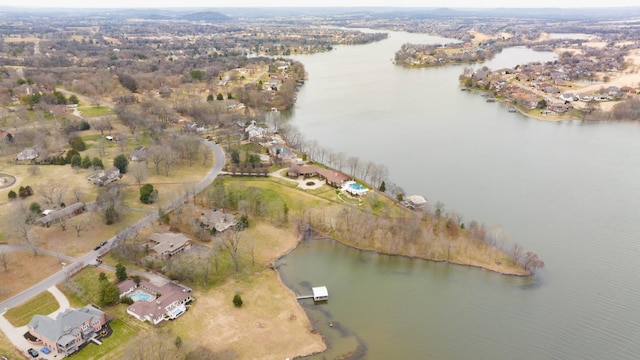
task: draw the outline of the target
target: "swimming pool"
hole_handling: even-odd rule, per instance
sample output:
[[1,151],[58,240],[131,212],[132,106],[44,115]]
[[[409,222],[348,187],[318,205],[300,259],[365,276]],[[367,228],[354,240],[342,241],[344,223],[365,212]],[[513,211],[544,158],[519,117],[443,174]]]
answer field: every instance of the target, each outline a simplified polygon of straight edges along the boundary
[[148,302],[153,300],[154,296],[143,291],[139,290],[135,290],[135,292],[128,296],[135,302],[140,301],[146,301]]
[[344,184],[343,189],[343,190],[348,192],[352,194],[361,196],[366,194],[369,190],[367,188],[360,184],[354,181],[349,181]]

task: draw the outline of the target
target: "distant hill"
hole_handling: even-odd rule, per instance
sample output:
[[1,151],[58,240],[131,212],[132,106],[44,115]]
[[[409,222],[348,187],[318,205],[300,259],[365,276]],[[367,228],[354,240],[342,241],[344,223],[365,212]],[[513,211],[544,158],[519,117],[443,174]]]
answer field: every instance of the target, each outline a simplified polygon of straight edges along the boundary
[[218,12],[210,11],[206,11],[204,12],[200,12],[189,14],[182,16],[183,19],[193,21],[208,21],[215,22],[228,21],[232,19],[225,15]]

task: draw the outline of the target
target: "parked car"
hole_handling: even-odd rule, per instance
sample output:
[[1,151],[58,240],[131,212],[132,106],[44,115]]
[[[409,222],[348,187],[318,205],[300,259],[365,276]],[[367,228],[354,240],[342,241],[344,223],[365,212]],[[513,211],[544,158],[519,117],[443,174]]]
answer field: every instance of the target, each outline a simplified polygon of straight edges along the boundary
[[35,358],[39,356],[39,354],[35,349],[31,348],[29,348],[28,351],[27,351],[32,358]]
[[48,348],[44,347],[40,350],[43,354],[50,354],[51,352],[52,351]]
[[107,242],[105,241],[101,242],[100,245],[101,247],[107,245]]
[[101,247],[101,245],[99,245],[95,247],[94,250],[95,251],[99,250]]

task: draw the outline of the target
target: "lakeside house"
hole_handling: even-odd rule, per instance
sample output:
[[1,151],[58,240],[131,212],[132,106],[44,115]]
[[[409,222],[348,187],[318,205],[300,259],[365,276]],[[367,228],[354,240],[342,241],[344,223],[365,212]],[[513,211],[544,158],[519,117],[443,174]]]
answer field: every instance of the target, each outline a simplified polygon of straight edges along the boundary
[[43,345],[63,356],[68,356],[78,351],[80,347],[95,337],[100,330],[107,324],[106,314],[102,311],[89,305],[79,309],[70,308],[58,314],[55,319],[41,315],[34,315],[27,327],[30,334],[41,341]]
[[336,188],[341,188],[350,178],[349,176],[343,173],[336,170],[323,168],[315,165],[298,165],[292,167],[288,169],[287,174],[289,177],[296,178],[300,176],[307,178],[314,177],[318,177],[324,180],[327,184]]
[[148,321],[155,325],[166,320],[174,320],[186,312],[188,304],[194,300],[191,294],[192,289],[176,283],[170,282],[162,286],[157,286],[146,280],[141,280],[138,285],[132,279],[128,279],[117,285],[120,291],[120,297],[131,297],[135,302],[126,309],[127,313],[132,316],[141,321]]
[[177,234],[173,233],[154,233],[149,237],[149,241],[154,245],[150,250],[151,254],[155,256],[156,258],[165,260],[177,254],[190,248],[191,244],[191,239],[180,233]]
[[58,222],[63,221],[74,216],[79,214],[83,212],[85,208],[85,204],[81,202],[77,202],[58,210],[46,210],[42,213],[46,215],[37,219],[35,222],[40,225],[47,227]]
[[401,203],[408,208],[416,210],[421,210],[427,207],[427,201],[423,196],[419,195],[412,195],[405,198],[404,202]]

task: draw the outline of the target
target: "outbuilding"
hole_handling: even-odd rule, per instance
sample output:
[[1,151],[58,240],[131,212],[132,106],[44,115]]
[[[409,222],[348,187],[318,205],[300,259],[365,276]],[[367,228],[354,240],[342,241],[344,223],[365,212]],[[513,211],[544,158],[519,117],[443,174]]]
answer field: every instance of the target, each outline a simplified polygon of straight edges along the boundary
[[322,287],[314,287],[312,288],[313,296],[314,301],[324,301],[328,300],[328,291],[326,287],[324,286],[320,286]]

